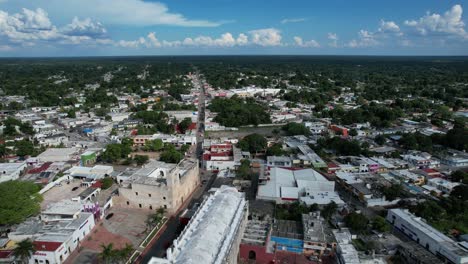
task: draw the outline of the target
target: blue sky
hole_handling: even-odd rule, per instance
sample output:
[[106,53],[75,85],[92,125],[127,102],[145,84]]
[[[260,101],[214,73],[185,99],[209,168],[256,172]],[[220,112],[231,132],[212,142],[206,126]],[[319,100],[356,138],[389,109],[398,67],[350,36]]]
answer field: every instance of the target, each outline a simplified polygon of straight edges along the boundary
[[285,54],[330,55],[468,55],[468,35],[463,10],[468,7],[468,1],[432,0],[411,1],[339,0],[316,1],[310,0],[168,0],[159,1],[138,0],[0,0],[0,57],[23,56],[84,56],[107,55],[194,55],[217,54]]

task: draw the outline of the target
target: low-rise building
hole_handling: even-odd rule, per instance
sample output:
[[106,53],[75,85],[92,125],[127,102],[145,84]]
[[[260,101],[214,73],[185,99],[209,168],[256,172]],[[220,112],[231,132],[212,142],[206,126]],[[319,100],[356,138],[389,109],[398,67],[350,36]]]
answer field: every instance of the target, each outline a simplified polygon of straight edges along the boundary
[[395,170],[388,173],[390,174],[390,175],[398,179],[398,180],[417,185],[419,186],[424,185],[425,181],[425,177],[422,175],[411,172],[408,170]]
[[453,189],[454,188],[459,185],[460,185],[460,183],[454,182],[449,181],[442,178],[431,178],[433,179],[429,179],[427,182],[428,185],[436,188],[441,191],[445,193],[450,194]]
[[292,161],[290,157],[286,156],[268,156],[267,159],[267,166],[274,167],[291,167],[292,165]]
[[9,238],[15,242],[19,242],[25,239],[32,239],[35,251],[29,259],[29,264],[45,263],[54,264],[60,264],[64,262],[80,244],[91,231],[95,225],[94,214],[80,211],[77,215],[75,210],[65,212],[69,209],[65,209],[60,212],[55,213],[60,214],[66,218],[48,222],[37,219],[30,219],[17,226],[16,229],[8,234]]
[[78,160],[79,158],[77,154],[78,150],[75,148],[49,148],[37,156],[37,159],[41,162],[64,162],[72,160]]
[[0,163],[0,183],[3,182],[13,180],[17,180],[26,169],[27,165],[26,162],[21,162],[19,163]]
[[259,185],[257,195],[257,199],[270,200],[276,201],[278,203],[282,203],[290,201],[300,201],[310,205],[314,203],[321,205],[327,204],[333,201],[339,204],[345,204],[335,192],[334,193],[335,182],[327,180],[326,178],[316,171],[312,169],[303,169],[297,170],[274,167],[272,168],[266,167],[260,172]]
[[337,260],[339,264],[359,264],[361,263],[358,252],[352,243],[352,236],[348,229],[343,229],[339,230],[332,230],[336,241],[336,246]]
[[153,257],[148,264],[198,264],[202,263],[210,264],[221,263],[232,264],[237,263],[240,243],[246,226],[248,215],[248,205],[245,200],[244,194],[239,192],[234,187],[222,186],[206,199],[203,202],[177,239],[173,241],[173,246],[167,249],[166,258],[161,258]]
[[406,235],[432,253],[440,258],[455,264],[461,264],[468,263],[468,242],[457,242],[443,234],[431,226],[419,217],[417,217],[406,210],[400,209],[392,209],[389,210],[386,218],[389,222]]
[[166,163],[158,161],[151,161],[135,172],[128,177],[119,179],[121,185],[119,188],[119,195],[115,197],[116,202],[123,206],[153,210],[160,208],[165,208],[171,214],[176,212],[180,207],[190,196],[200,183],[199,173],[198,160],[194,159],[184,159],[177,164]]

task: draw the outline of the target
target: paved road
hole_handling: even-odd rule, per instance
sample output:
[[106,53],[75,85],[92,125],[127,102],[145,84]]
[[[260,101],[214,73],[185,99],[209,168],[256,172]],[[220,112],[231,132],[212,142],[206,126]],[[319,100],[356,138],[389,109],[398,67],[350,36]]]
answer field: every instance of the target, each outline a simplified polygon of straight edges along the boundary
[[[201,180],[206,183],[200,186],[179,210],[167,223],[164,229],[143,253],[137,262],[145,264],[154,256],[157,257],[164,257],[166,253],[167,248],[172,245],[172,241],[177,238],[183,228],[179,222],[179,218],[186,208],[191,208],[197,203],[201,202],[205,193],[210,189],[213,183],[216,178],[216,174],[209,173],[201,169],[200,174]],[[197,142],[196,151],[192,154],[200,160],[203,152],[202,144],[204,139],[205,123],[204,125],[205,117],[205,96],[204,81],[200,79],[200,77],[197,72],[193,80],[194,87],[199,89],[200,93],[199,97],[197,129]]]

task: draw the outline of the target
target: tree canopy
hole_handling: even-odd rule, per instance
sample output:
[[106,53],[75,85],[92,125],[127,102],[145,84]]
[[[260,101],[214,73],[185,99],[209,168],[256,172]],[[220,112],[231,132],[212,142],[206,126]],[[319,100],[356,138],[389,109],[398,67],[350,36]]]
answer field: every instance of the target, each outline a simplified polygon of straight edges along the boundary
[[244,151],[248,151],[252,153],[256,153],[265,150],[267,146],[267,142],[266,138],[259,134],[254,133],[256,134],[251,134],[246,136],[240,140],[238,144],[240,148]]
[[218,113],[214,120],[222,125],[229,127],[237,127],[241,126],[250,125],[266,124],[271,123],[270,114],[266,111],[266,107],[260,104],[255,102],[252,98],[248,98],[244,100],[236,96],[229,98],[214,98],[208,108],[212,111]]
[[6,182],[0,183],[0,225],[8,225],[20,223],[28,217],[36,215],[40,212],[40,202],[42,201],[42,197],[38,192],[41,188],[32,182],[24,181],[8,181]]

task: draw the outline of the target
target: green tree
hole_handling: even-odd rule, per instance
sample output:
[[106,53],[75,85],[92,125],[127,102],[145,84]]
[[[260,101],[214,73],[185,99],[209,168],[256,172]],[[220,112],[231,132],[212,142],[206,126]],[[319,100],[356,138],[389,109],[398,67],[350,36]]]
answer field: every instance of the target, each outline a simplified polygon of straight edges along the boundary
[[178,125],[179,130],[182,134],[186,134],[185,133],[192,123],[192,122],[191,118],[184,118]]
[[392,186],[388,187],[384,187],[382,190],[382,192],[387,200],[392,201],[396,199],[402,194],[403,188],[401,184],[392,184]]
[[32,241],[28,239],[25,239],[18,243],[17,244],[13,251],[13,256],[14,254],[15,258],[19,259],[21,263],[26,264],[29,262],[29,257],[30,259],[36,250],[35,249]]
[[386,137],[383,135],[377,135],[374,140],[377,144],[382,145],[386,142]]
[[457,170],[459,171],[452,172],[450,175],[450,179],[454,182],[461,182],[465,184],[468,184],[468,172],[465,172],[461,170]]
[[135,155],[134,159],[139,166],[140,164],[140,166],[146,163],[149,159],[150,158],[146,155]]
[[349,131],[349,135],[352,137],[354,137],[358,135],[358,134],[357,130],[353,128],[354,129],[350,129]]
[[176,163],[180,162],[183,158],[183,154],[176,150],[174,146],[170,144],[167,144],[167,146],[165,146],[165,150],[161,153],[160,158],[161,161],[168,163]]
[[240,148],[244,151],[248,151],[252,153],[256,153],[264,150],[267,146],[267,142],[266,138],[259,134],[250,134],[241,139],[238,144]]
[[366,216],[365,216],[362,214],[354,212],[353,212],[349,214],[344,219],[347,226],[353,230],[358,233],[360,233],[366,230],[369,221]]
[[114,263],[117,257],[117,253],[115,249],[114,250],[114,245],[113,243],[109,243],[108,245],[101,244],[101,251],[98,256],[100,257],[98,258],[104,262],[102,263],[109,264]]
[[104,190],[109,188],[114,184],[114,180],[110,177],[106,177],[101,180],[102,184],[102,189],[104,189]]
[[246,180],[251,180],[250,161],[246,159],[242,159],[244,160],[241,160],[241,165],[237,168],[236,172],[236,176],[240,178]]
[[160,151],[164,146],[163,141],[160,139],[156,139],[154,140],[147,140],[145,143],[144,150],[147,151]]
[[16,155],[23,157],[29,155],[33,156],[36,154],[34,146],[32,142],[28,140],[21,140],[15,142]]
[[377,216],[373,219],[372,224],[372,228],[378,231],[379,232],[384,233],[390,231],[390,225],[386,222],[385,218],[384,218],[380,216]]
[[282,127],[282,130],[284,130],[288,136],[301,135],[306,135],[306,136],[310,135],[310,130],[301,123],[297,123],[293,122],[291,123],[289,123]]
[[285,150],[284,152],[282,145],[278,143],[276,143],[271,146],[267,148],[266,156],[280,156],[284,154],[285,154]]
[[67,112],[67,117],[70,118],[76,118],[76,113],[74,109],[69,109]]
[[332,201],[332,202],[328,203],[330,204],[325,205],[321,211],[321,215],[327,220],[330,220],[331,218],[335,213],[338,207],[336,203]]
[[20,223],[28,217],[36,215],[40,212],[40,202],[42,201],[42,197],[39,193],[40,187],[32,182],[26,181],[8,181],[6,182],[0,183],[0,225],[8,225]]
[[24,122],[20,124],[19,128],[22,133],[28,135],[34,135],[34,130],[32,125],[28,122]]
[[461,200],[464,201],[468,201],[468,185],[462,184],[453,188],[452,192],[451,190],[450,196]]

